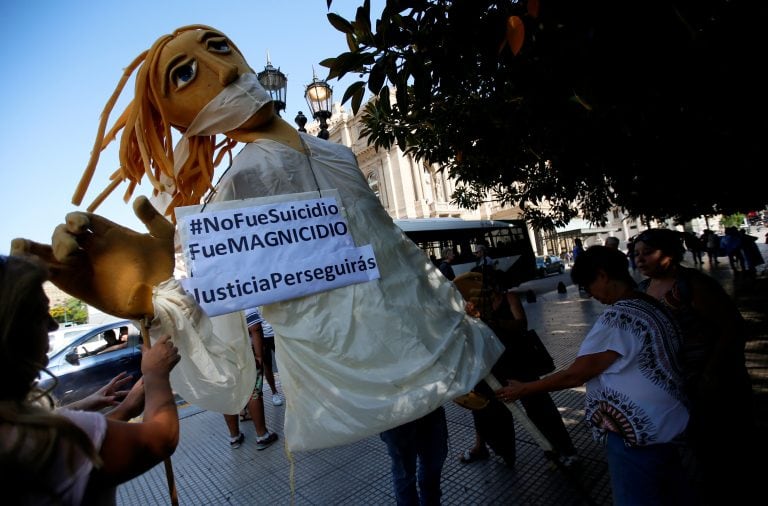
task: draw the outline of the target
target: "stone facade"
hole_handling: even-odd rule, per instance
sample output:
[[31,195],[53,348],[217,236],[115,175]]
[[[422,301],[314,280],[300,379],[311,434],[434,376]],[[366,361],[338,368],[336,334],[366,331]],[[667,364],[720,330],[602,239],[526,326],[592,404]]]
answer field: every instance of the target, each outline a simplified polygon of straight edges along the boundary
[[[394,219],[438,217],[454,217],[466,219],[490,219],[504,208],[491,203],[485,204],[476,210],[464,209],[450,203],[450,199],[456,187],[456,182],[436,166],[420,162],[397,147],[387,150],[377,150],[359,135],[363,127],[358,116],[354,116],[336,103],[329,124],[330,142],[338,142],[351,148],[357,157],[359,167],[390,216]],[[307,124],[308,133],[316,135],[319,130],[317,122]]]

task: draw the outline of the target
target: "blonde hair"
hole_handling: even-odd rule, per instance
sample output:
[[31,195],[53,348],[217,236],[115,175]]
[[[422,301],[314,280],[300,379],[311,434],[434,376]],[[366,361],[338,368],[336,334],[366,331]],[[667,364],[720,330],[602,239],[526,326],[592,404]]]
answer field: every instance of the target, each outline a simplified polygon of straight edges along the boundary
[[[67,418],[57,415],[52,411],[53,403],[48,393],[40,390],[34,384],[35,379],[44,366],[34,358],[35,340],[40,338],[29,334],[38,332],[40,315],[36,307],[43,283],[47,276],[43,268],[26,260],[14,257],[2,257],[0,264],[0,432],[3,436],[0,446],[0,473],[11,486],[10,497],[19,497],[27,487],[40,487],[39,473],[46,472],[60,450],[69,452],[64,462],[71,466],[78,451],[91,460],[95,466],[101,466],[101,460],[88,436]],[[62,446],[64,440],[70,444]]]
[[[98,130],[89,162],[73,195],[72,204],[80,205],[94,174],[101,153],[116,137],[121,129],[119,153],[120,166],[110,177],[110,183],[86,209],[92,213],[112,192],[122,182],[129,182],[122,200],[127,202],[145,174],[153,188],[153,196],[163,192],[171,194],[172,199],[164,214],[174,219],[173,209],[178,206],[198,204],[206,193],[213,188],[212,183],[214,169],[226,155],[230,155],[237,142],[227,137],[220,143],[216,145],[216,135],[190,137],[190,155],[178,172],[174,171],[173,141],[171,133],[171,125],[159,104],[162,91],[155,78],[160,54],[167,44],[182,33],[195,30],[213,31],[225,37],[220,31],[205,25],[189,25],[177,29],[171,34],[159,37],[149,50],[144,51],[129,64],[101,114]],[[115,122],[111,129],[105,134],[109,116],[127,81],[137,68],[134,98]],[[172,188],[163,183],[167,180],[173,181]],[[232,49],[241,52],[230,40]],[[175,127],[183,132],[183,126]]]

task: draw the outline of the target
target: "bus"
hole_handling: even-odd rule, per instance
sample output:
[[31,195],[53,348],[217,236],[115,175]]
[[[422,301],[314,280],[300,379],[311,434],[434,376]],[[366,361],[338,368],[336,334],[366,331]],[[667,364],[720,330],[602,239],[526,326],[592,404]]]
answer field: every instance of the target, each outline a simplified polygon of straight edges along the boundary
[[438,265],[444,248],[452,247],[455,257],[452,266],[456,276],[465,273],[477,266],[477,260],[474,252],[477,245],[485,245],[488,256],[494,260],[497,271],[502,273],[502,283],[507,287],[513,287],[536,277],[536,264],[533,250],[524,220],[465,220],[457,218],[419,218],[415,219],[394,219],[395,224]]

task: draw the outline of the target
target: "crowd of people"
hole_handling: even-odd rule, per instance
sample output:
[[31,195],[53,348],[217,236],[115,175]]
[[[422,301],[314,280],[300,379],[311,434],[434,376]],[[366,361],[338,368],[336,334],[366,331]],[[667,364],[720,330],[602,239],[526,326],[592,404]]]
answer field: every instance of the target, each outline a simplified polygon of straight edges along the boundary
[[656,301],[635,289],[635,283],[629,272],[626,256],[618,250],[599,245],[586,249],[576,260],[571,273],[572,279],[593,297],[608,306],[587,334],[573,363],[541,379],[524,381],[512,380],[496,392],[499,399],[508,402],[538,394],[586,385],[585,418],[596,439],[604,442],[610,474],[614,504],[689,504],[690,493],[675,442],[686,429],[688,418],[682,378],[677,354],[683,338],[672,316],[667,314]]
[[[740,500],[734,487],[749,475],[742,452],[753,431],[751,387],[744,363],[743,320],[721,288],[698,272],[680,267],[681,236],[649,230],[633,239],[632,262],[648,279],[638,287],[631,276],[627,256],[612,245],[585,247],[576,239],[571,276],[576,285],[606,305],[569,366],[543,376],[529,368],[525,349],[517,347],[529,324],[519,299],[496,281],[497,264],[484,244],[475,245],[477,268],[486,289],[479,313],[468,298],[465,312],[456,290],[450,250],[437,268],[421,260],[416,245],[406,243],[361,174],[351,149],[298,133],[275,113],[274,105],[243,58],[223,34],[207,26],[189,26],[160,39],[131,66],[140,66],[136,96],[109,135],[102,129],[96,144],[105,148],[123,127],[124,166],[115,181],[130,181],[128,194],[153,167],[165,168],[155,189],[174,189],[165,210],[198,203],[212,186],[214,135],[227,134],[230,151],[238,141],[246,144],[210,194],[212,203],[334,190],[343,202],[351,229],[376,251],[382,278],[266,305],[269,324],[256,308],[220,316],[244,334],[224,337],[250,339],[250,349],[221,365],[238,378],[255,363],[256,376],[235,386],[251,396],[229,396],[242,412],[223,412],[233,450],[244,444],[239,417],[251,417],[256,430],[256,450],[264,450],[280,438],[266,426],[262,379],[269,381],[274,406],[282,405],[271,365],[270,323],[275,327],[286,405],[295,415],[282,429],[302,450],[318,447],[299,429],[322,424],[327,443],[378,432],[390,455],[393,490],[398,505],[441,504],[440,476],[448,453],[448,430],[443,403],[473,387],[486,402],[473,412],[476,444],[458,457],[468,464],[496,452],[510,466],[516,466],[514,423],[507,404],[519,399],[559,465],[571,467],[578,453],[549,392],[586,384],[585,420],[597,440],[604,441],[615,504],[689,504],[699,500]],[[154,329],[195,330],[209,322],[190,297],[173,299],[186,307],[177,313],[157,311],[155,295],[161,285],[179,282],[165,272],[173,268],[173,250],[161,244],[141,267],[115,279],[83,280],[59,256],[68,244],[80,260],[109,262],[108,247],[146,249],[140,239],[172,237],[156,210],[141,219],[155,235],[133,233],[90,214],[92,228],[58,229],[52,247],[23,242],[30,259],[0,255],[0,470],[7,484],[4,495],[13,504],[114,504],[116,487],[171,457],[179,441],[179,420],[170,378],[191,361],[166,334],[144,343],[141,379],[128,391],[119,390],[126,378],[118,377],[78,405],[60,406],[36,384],[47,363],[48,332],[55,329],[42,284],[49,277],[77,294],[161,321]],[[752,271],[757,262],[742,234],[730,230],[720,243],[735,271]],[[171,127],[185,133],[176,169],[169,148]],[[217,104],[231,95],[247,104],[218,118]],[[411,369],[426,372],[403,387],[402,360],[414,358]],[[353,432],[335,432],[353,413],[362,421]],[[360,370],[376,366],[379,382],[361,382]],[[426,350],[381,363],[400,348]],[[488,371],[504,385],[494,390],[482,378]],[[196,348],[201,352],[226,353],[227,345]],[[209,379],[221,370],[213,367],[194,370]],[[342,326],[336,319],[342,307],[353,307]],[[131,283],[127,303],[116,281]],[[88,172],[77,193],[81,199],[90,178]],[[695,497],[691,480],[706,493]],[[374,314],[380,335],[371,337]],[[391,304],[411,295],[413,304]],[[145,260],[148,252],[122,256]],[[93,149],[93,168],[102,149]],[[352,395],[336,384],[344,379]],[[306,347],[307,337],[321,337]],[[413,294],[402,289],[406,279]],[[353,304],[368,304],[369,312]]]
[[[525,335],[529,330],[527,316],[518,294],[503,287],[494,269],[478,267],[476,271],[483,294],[483,300],[469,300],[470,308],[476,308],[478,317],[488,324],[505,347],[505,351],[494,366],[491,372],[498,381],[515,380],[529,381],[537,379],[540,374]],[[465,464],[486,459],[490,456],[488,446],[512,469],[516,465],[516,437],[514,419],[509,409],[496,399],[491,388],[483,381],[473,390],[487,401],[484,406],[471,410],[475,427],[475,443],[458,457]],[[539,393],[521,398],[526,415],[551,444],[552,449],[547,451],[547,457],[566,467],[573,466],[577,461],[576,450],[555,403],[547,393]],[[463,289],[462,293],[470,293]]]
[[[573,363],[543,378],[505,375],[506,384],[495,392],[499,403],[529,399],[534,396],[587,384],[585,423],[591,427],[595,438],[605,444],[614,504],[724,504],[730,501],[748,501],[750,486],[758,477],[754,466],[757,435],[753,390],[745,359],[746,329],[736,305],[717,281],[699,269],[709,236],[717,235],[707,230],[700,239],[673,230],[649,228],[629,241],[630,255],[619,250],[617,240],[605,240],[605,244],[584,248],[577,242],[571,278],[584,292],[607,306],[587,334]],[[737,272],[746,271],[764,261],[758,252],[747,262],[743,244],[733,252],[732,269]],[[475,446],[464,452],[460,458],[465,463],[488,457],[485,439],[478,430]],[[694,256],[694,268],[681,265],[687,248]],[[492,448],[495,454],[508,461],[504,447]],[[726,237],[745,236],[742,232],[729,228]],[[636,269],[645,278],[638,284],[633,277]],[[557,437],[546,435],[553,444]],[[478,412],[473,410],[477,428]],[[745,267],[738,262],[743,254]],[[497,335],[506,335],[494,326]],[[714,261],[723,250],[714,253]]]
[[[715,280],[699,270],[682,265],[686,245],[679,232],[650,228],[633,239],[635,263],[644,280],[636,284],[626,255],[613,245],[588,247],[579,253],[571,271],[573,283],[607,306],[585,338],[573,363],[543,377],[527,369],[525,351],[515,341],[528,327],[525,311],[516,293],[499,285],[488,252],[479,253],[476,271],[482,275],[488,297],[486,314],[478,314],[505,345],[505,352],[491,371],[504,385],[494,392],[483,382],[473,390],[486,399],[483,407],[472,411],[476,431],[475,444],[457,456],[465,465],[497,455],[510,467],[515,467],[515,420],[504,404],[520,399],[529,417],[550,443],[560,462],[577,463],[577,451],[549,392],[586,385],[585,420],[597,440],[604,441],[614,504],[716,504],[748,490],[747,481],[755,479],[748,454],[756,431],[752,388],[744,357],[745,335],[743,319],[732,300]],[[34,493],[35,498],[58,497],[64,502],[114,496],[116,487],[171,455],[178,441],[178,418],[167,378],[179,358],[177,350],[166,337],[144,352],[141,379],[131,391],[119,390],[127,378],[117,378],[93,395],[71,406],[59,406],[44,392],[36,392],[34,379],[44,367],[48,331],[57,328],[47,311],[47,300],[41,286],[47,272],[35,263],[13,257],[0,257],[1,338],[4,384],[1,413],[4,419],[3,468],[20,486],[11,490],[12,496],[22,498],[33,470],[52,469]],[[379,434],[391,458],[393,484],[398,504],[440,504],[440,476],[449,450],[445,412],[442,407],[422,417]],[[259,376],[246,410],[257,431],[256,450],[265,449],[279,438],[266,427],[262,389],[266,357],[272,353],[262,336],[271,327],[256,307],[245,312]],[[232,449],[244,443],[236,415],[225,415]],[[128,452],[125,441],[144,442]],[[142,413],[141,423],[124,423]],[[29,448],[11,458],[14,447]],[[101,412],[106,405],[115,407],[110,413]],[[442,252],[450,265],[451,251]],[[272,394],[279,396],[276,385],[270,385]]]
[[691,254],[694,265],[702,266],[704,254],[706,253],[709,265],[713,266],[720,263],[719,257],[726,257],[731,268],[734,272],[755,275],[758,267],[764,263],[757,244],[758,238],[749,234],[746,230],[733,226],[725,227],[722,236],[710,229],[705,229],[698,237],[691,231],[674,232],[675,238]]

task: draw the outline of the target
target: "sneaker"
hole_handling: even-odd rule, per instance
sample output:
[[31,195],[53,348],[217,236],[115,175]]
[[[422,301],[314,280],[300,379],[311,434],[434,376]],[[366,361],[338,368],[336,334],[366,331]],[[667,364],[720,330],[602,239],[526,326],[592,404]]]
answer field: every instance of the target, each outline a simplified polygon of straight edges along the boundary
[[256,450],[264,450],[276,441],[278,440],[278,436],[276,433],[268,432],[267,436],[258,437],[256,441]]
[[239,448],[244,441],[245,437],[243,433],[240,433],[237,437],[233,439],[231,437],[229,443],[231,449],[235,449]]
[[279,406],[283,405],[283,401],[280,397],[279,394],[273,394],[272,397],[272,404],[275,406]]
[[577,454],[563,455],[554,452],[545,452],[545,455],[549,461],[549,465],[552,470],[560,469],[568,471],[578,469],[580,465],[580,460]]
[[569,469],[578,466],[580,462],[579,457],[575,454],[571,455],[565,456],[560,456],[559,459],[560,463],[564,468]]

